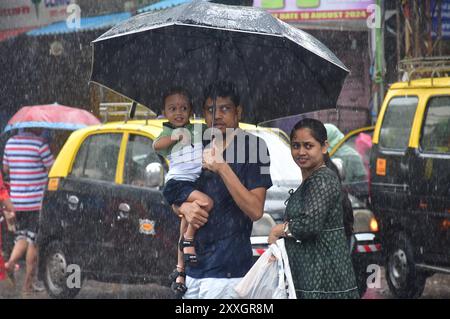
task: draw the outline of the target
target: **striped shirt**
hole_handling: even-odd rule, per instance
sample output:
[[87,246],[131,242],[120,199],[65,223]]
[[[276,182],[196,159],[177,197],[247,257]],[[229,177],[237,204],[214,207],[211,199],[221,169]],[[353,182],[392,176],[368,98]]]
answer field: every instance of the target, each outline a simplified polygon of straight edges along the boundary
[[48,179],[47,170],[53,165],[54,160],[49,147],[45,140],[29,132],[24,132],[10,138],[6,143],[3,160],[3,165],[9,167],[10,185],[10,197],[16,211],[39,211],[41,207],[45,188]]

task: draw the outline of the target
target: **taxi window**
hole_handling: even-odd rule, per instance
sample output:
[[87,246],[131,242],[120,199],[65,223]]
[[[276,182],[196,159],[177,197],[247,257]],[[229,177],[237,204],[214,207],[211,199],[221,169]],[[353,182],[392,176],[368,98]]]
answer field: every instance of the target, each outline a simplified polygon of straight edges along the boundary
[[157,153],[153,150],[152,145],[153,141],[145,136],[130,134],[127,145],[124,172],[124,184],[145,187],[145,169],[148,164],[156,162],[163,164],[163,162]]
[[75,160],[71,174],[74,177],[86,178],[98,180],[114,182],[115,180],[116,170],[122,134],[118,133],[108,133],[106,134],[97,134],[89,136],[83,143],[79,150]]
[[423,127],[420,145],[422,150],[425,152],[438,153],[450,153],[450,96],[441,96],[437,97],[431,98],[428,104]]
[[388,105],[383,121],[380,133],[379,142],[380,147],[388,149],[399,150],[403,151],[407,148],[411,131],[413,120],[418,102],[418,98],[413,96],[403,96],[401,97],[395,97],[391,99]]

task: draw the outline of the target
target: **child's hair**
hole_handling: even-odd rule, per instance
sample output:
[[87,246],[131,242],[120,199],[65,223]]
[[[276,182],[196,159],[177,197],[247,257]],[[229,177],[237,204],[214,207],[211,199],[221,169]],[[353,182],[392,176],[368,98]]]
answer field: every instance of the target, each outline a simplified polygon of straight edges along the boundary
[[220,81],[209,84],[211,85],[205,88],[204,93],[204,97],[203,106],[208,98],[220,97],[224,98],[229,97],[236,107],[240,105],[240,96],[238,91],[236,87],[233,83],[226,81]]
[[295,125],[291,131],[290,136],[291,141],[293,137],[293,136],[297,130],[298,130],[302,128],[306,128],[310,129],[312,137],[315,139],[323,146],[327,140],[327,133],[326,129],[324,125],[321,121],[311,118],[304,118],[295,124]]
[[181,87],[173,87],[170,89],[164,94],[162,102],[162,107],[163,111],[165,107],[165,102],[168,97],[173,95],[178,94],[183,96],[186,98],[191,109],[192,111],[193,105],[192,97],[189,91]]

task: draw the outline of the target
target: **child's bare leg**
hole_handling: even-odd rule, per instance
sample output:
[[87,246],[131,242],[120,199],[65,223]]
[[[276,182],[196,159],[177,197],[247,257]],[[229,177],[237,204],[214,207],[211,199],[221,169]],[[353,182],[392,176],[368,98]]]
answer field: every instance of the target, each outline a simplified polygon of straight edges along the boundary
[[[199,191],[193,191],[189,196],[187,199],[187,202],[193,202],[196,200],[206,203],[208,204],[202,208],[209,212],[211,211],[213,207],[213,201],[210,197],[203,193]],[[187,223],[187,228],[185,232],[182,236],[184,235],[184,238],[186,241],[193,242],[197,229],[195,229],[192,225]],[[189,247],[184,247],[183,252],[184,254],[189,255],[194,255],[195,257],[195,247],[193,246],[187,246]]]
[[[184,261],[184,257],[183,252],[178,249],[176,270],[168,277],[172,280],[171,288],[177,297],[183,296],[187,289],[185,285],[185,278]],[[183,235],[186,231],[187,226],[187,222],[185,218],[182,218],[180,224],[180,242],[183,238]]]
[[[183,252],[178,249],[177,260],[177,265],[176,267],[178,272],[184,272],[184,267],[185,269],[184,263],[184,259]],[[180,224],[180,240],[182,240],[184,235],[187,230],[188,223],[187,222],[185,218],[182,218]],[[185,278],[179,275],[176,279],[177,284],[178,283],[185,283]]]

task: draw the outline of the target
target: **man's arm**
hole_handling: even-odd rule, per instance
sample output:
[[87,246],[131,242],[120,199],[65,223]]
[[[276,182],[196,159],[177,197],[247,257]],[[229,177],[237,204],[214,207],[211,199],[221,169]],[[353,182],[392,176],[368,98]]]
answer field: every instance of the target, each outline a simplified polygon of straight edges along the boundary
[[226,163],[221,163],[217,172],[221,177],[224,183],[232,197],[240,209],[253,221],[257,221],[263,216],[265,199],[266,195],[266,188],[262,187],[257,188],[249,190],[243,185],[229,165]]
[[45,168],[46,173],[48,173],[50,170],[54,162],[54,158],[50,150],[50,148],[48,144],[47,143],[43,143],[39,150],[39,154],[41,158],[43,164]]
[[260,219],[263,215],[263,212],[266,194],[266,187],[257,187],[249,191],[242,183],[228,164],[223,160],[220,149],[215,146],[214,147],[205,150],[203,154],[203,167],[216,173],[219,174],[233,199],[241,210],[253,221]]

